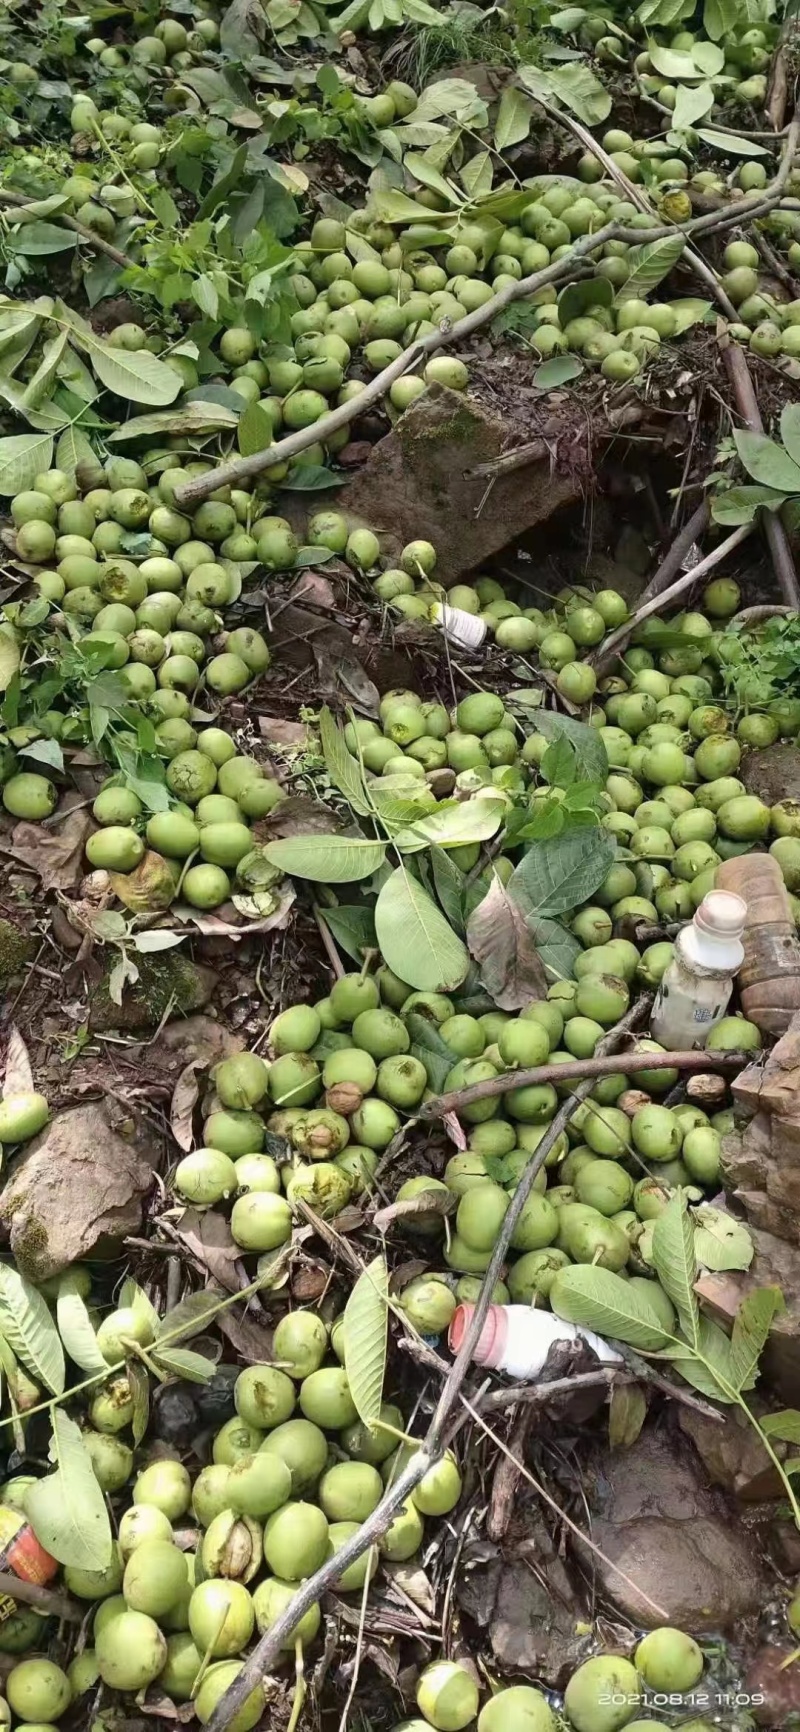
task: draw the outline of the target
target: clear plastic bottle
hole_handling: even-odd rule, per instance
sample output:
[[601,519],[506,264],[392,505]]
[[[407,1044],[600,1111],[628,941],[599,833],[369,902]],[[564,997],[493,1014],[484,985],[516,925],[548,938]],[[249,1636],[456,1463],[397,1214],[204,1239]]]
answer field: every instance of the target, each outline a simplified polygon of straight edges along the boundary
[[[505,1372],[512,1377],[531,1379],[542,1373],[551,1345],[557,1342],[585,1341],[602,1363],[615,1364],[622,1362],[620,1354],[607,1342],[590,1330],[558,1318],[551,1313],[526,1306],[491,1304],[472,1358],[476,1364]],[[449,1327],[448,1342],[451,1351],[458,1352],[468,1330],[475,1308],[473,1304],[463,1303],[458,1306]]]
[[673,957],[662,978],[653,1009],[650,1026],[653,1037],[669,1050],[688,1050],[704,1047],[712,1029],[725,1013],[733,989],[734,979],[745,957],[741,939],[747,914],[747,906],[741,897],[724,890],[713,890],[704,897],[691,922],[678,934]]

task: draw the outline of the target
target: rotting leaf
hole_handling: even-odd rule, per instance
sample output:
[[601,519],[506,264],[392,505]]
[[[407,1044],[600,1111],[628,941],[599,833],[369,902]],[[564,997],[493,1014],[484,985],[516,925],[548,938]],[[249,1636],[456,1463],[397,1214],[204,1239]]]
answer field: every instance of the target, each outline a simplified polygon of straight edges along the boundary
[[7,1040],[3,1081],[3,1097],[7,1098],[14,1095],[34,1092],[34,1080],[32,1068],[27,1048],[18,1027],[14,1024],[10,1028]]
[[534,937],[522,909],[495,873],[489,890],[471,916],[467,926],[467,942],[470,953],[479,964],[481,982],[499,1008],[505,1010],[519,1010],[533,998],[545,998],[547,990],[547,981],[543,965],[537,951]]

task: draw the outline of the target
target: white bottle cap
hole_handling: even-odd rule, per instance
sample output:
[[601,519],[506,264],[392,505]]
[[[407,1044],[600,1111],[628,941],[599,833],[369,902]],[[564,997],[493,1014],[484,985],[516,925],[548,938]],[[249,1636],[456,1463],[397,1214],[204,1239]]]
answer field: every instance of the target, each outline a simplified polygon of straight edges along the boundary
[[706,894],[694,915],[694,926],[705,935],[725,941],[740,939],[744,930],[747,914],[747,905],[739,895],[721,890],[713,890]]
[[487,621],[460,608],[453,608],[437,602],[432,605],[431,616],[435,623],[441,625],[447,638],[465,648],[478,648],[485,640],[487,633]]

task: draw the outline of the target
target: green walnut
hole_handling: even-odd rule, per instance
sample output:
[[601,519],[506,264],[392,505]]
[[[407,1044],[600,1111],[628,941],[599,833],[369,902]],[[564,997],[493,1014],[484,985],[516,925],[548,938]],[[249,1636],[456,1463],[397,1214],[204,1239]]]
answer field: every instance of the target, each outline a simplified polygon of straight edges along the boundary
[[650,1632],[636,1647],[635,1664],[646,1685],[655,1692],[684,1694],[694,1688],[701,1678],[704,1666],[703,1654],[697,1643],[688,1635],[676,1628],[660,1627]]
[[249,1425],[262,1431],[269,1430],[291,1418],[295,1406],[296,1394],[293,1382],[284,1372],[270,1365],[251,1365],[238,1375],[234,1388],[234,1398],[237,1414]]
[[320,1480],[317,1494],[321,1508],[329,1521],[364,1521],[380,1501],[383,1489],[380,1475],[375,1467],[367,1463],[352,1460],[336,1463],[327,1469]]
[[226,1486],[228,1506],[235,1512],[262,1521],[289,1500],[292,1489],[292,1477],[289,1467],[276,1453],[268,1454],[261,1448],[257,1453],[242,1457],[229,1469],[225,1470],[227,1477]]
[[296,1582],[312,1575],[320,1566],[328,1553],[328,1521],[320,1508],[307,1502],[291,1501],[268,1518],[264,1530],[264,1556],[271,1571],[283,1580]]
[[[195,1696],[195,1713],[202,1726],[207,1725],[220,1702],[242,1670],[242,1662],[224,1661],[210,1666]],[[265,1705],[264,1687],[259,1683],[246,1699],[243,1705],[226,1725],[226,1732],[251,1732],[261,1718]]]
[[396,1446],[396,1433],[404,1428],[404,1417],[400,1409],[393,1404],[385,1403],[381,1407],[378,1419],[373,1430],[360,1419],[342,1431],[340,1442],[349,1455],[355,1459],[378,1467],[392,1454]]
[[8,1675],[5,1688],[7,1701],[13,1712],[20,1720],[30,1722],[52,1722],[58,1720],[65,1711],[71,1701],[71,1690],[68,1677],[62,1669],[44,1657],[36,1657],[19,1662]]
[[425,1668],[419,1678],[416,1694],[417,1704],[428,1723],[440,1732],[460,1732],[478,1715],[479,1691],[471,1670],[454,1661],[440,1660]]
[[381,1555],[393,1561],[406,1561],[418,1551],[424,1537],[424,1522],[421,1514],[414,1503],[410,1500],[401,1505],[389,1526],[379,1540],[378,1544]]
[[290,1473],[292,1494],[296,1497],[312,1489],[316,1484],[328,1461],[328,1442],[320,1427],[306,1418],[293,1418],[272,1430],[260,1444],[259,1453],[276,1456],[285,1464]]
[[184,1592],[188,1580],[185,1554],[169,1541],[162,1539],[150,1539],[138,1544],[126,1565],[122,1586],[123,1595],[130,1609],[146,1613],[156,1619],[169,1611]]
[[240,1582],[219,1578],[210,1578],[199,1583],[194,1589],[189,1604],[189,1629],[193,1640],[201,1654],[210,1651],[212,1658],[227,1658],[240,1653],[250,1640],[255,1626],[255,1615],[252,1597],[245,1586]]
[[143,1689],[158,1676],[166,1660],[167,1650],[166,1641],[156,1622],[146,1614],[128,1609],[106,1623],[96,1636],[95,1649],[101,1679],[111,1688],[125,1692],[133,1692]]
[[324,1430],[342,1430],[355,1422],[358,1416],[345,1371],[338,1367],[326,1367],[313,1373],[303,1381],[300,1390],[300,1406],[305,1417]]
[[232,1466],[237,1460],[258,1450],[263,1440],[263,1433],[236,1416],[224,1424],[216,1435],[212,1450],[213,1464]]
[[133,1488],[133,1504],[153,1504],[163,1512],[172,1523],[189,1510],[191,1498],[191,1481],[187,1470],[178,1462],[165,1459],[151,1464],[138,1475]]
[[440,1516],[448,1513],[455,1507],[461,1494],[462,1480],[455,1458],[450,1450],[439,1461],[429,1468],[419,1483],[410,1494],[413,1503],[423,1515]]
[[556,1732],[557,1720],[544,1695],[531,1686],[519,1685],[498,1691],[483,1707],[478,1718],[478,1732]]
[[576,1732],[618,1732],[635,1716],[641,1700],[641,1680],[636,1667],[628,1660],[614,1656],[598,1656],[584,1662],[572,1676],[567,1686],[564,1699],[565,1712]]
[[[361,1556],[345,1567],[337,1579],[336,1586],[343,1592],[354,1592],[363,1589],[367,1576],[372,1580],[378,1568],[379,1558],[377,1549],[373,1544]],[[343,1521],[329,1524],[329,1543],[331,1549],[334,1553],[347,1544],[360,1529],[361,1524],[353,1521]]]
[[[232,1465],[220,1462],[210,1464],[202,1469],[195,1480],[192,1491],[192,1512],[203,1527],[208,1527],[215,1517],[226,1509],[235,1507],[230,1492]],[[247,1461],[253,1458],[249,1455],[244,1455],[240,1459]],[[120,1537],[123,1530],[120,1523]]]
[[240,1515],[228,1508],[213,1518],[203,1538],[200,1553],[203,1575],[207,1577],[222,1577],[247,1584],[255,1577],[260,1567],[263,1553],[261,1529],[258,1523],[249,1516]]
[[[253,1601],[257,1628],[260,1634],[264,1634],[284,1612],[297,1592],[297,1584],[272,1576],[262,1581],[254,1592]],[[287,1651],[293,1653],[298,1640],[306,1647],[315,1639],[322,1618],[319,1606],[315,1601],[284,1637],[281,1646]]]

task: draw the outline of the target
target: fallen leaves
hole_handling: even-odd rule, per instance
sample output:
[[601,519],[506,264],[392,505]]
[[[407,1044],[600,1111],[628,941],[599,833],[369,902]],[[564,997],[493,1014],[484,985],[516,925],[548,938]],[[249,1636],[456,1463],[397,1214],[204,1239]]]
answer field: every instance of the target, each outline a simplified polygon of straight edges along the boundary
[[546,975],[525,916],[498,877],[494,876],[491,887],[470,918],[467,929],[467,942],[470,953],[479,964],[482,984],[496,1005],[503,1010],[519,1010],[532,999],[545,997],[547,989]]
[[46,825],[23,820],[14,827],[9,841],[0,837],[0,847],[38,875],[45,890],[69,890],[75,888],[83,875],[85,842],[93,826],[90,812],[80,794],[67,794],[62,802],[56,821]]

